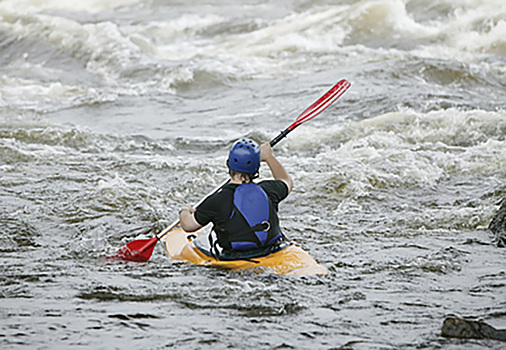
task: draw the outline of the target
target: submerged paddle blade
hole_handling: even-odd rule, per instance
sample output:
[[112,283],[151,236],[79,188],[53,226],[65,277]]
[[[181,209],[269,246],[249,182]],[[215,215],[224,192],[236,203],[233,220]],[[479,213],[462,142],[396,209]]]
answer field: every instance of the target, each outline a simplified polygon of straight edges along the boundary
[[106,259],[117,259],[136,262],[145,262],[149,260],[156,245],[158,241],[158,237],[154,237],[150,239],[141,239],[130,242],[118,250],[118,251],[115,255],[107,257]]

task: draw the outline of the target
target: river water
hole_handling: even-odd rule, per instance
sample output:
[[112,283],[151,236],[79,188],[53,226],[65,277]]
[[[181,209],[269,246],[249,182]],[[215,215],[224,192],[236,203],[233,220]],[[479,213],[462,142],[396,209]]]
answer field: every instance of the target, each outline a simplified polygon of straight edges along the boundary
[[[487,226],[506,191],[506,3],[502,0],[348,0],[200,1],[152,0],[1,0],[0,5],[0,227],[1,231],[0,344],[1,349],[210,349],[498,349],[505,345],[497,341],[445,339],[439,336],[444,317],[451,314],[485,322],[497,328],[506,328],[506,250],[496,247]],[[154,236],[175,219],[179,208],[198,201],[226,178],[225,161],[227,150],[242,135],[265,142],[292,123],[303,110],[343,77],[353,83],[349,91],[324,113],[293,132],[274,150],[295,181],[294,191],[280,207],[283,231],[331,271],[329,277],[290,277],[248,272],[239,273],[169,261],[160,243],[148,263],[105,262],[101,259],[135,238]]]

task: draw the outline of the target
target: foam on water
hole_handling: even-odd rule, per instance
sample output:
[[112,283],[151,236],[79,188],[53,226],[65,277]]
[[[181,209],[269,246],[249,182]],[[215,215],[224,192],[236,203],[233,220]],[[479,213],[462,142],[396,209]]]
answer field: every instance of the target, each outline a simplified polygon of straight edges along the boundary
[[27,13],[61,12],[88,12],[92,13],[110,11],[123,7],[129,7],[138,4],[140,0],[84,0],[77,3],[70,3],[64,0],[46,0],[42,1],[34,0],[6,0],[2,2],[3,7]]
[[[9,95],[9,90],[24,89],[31,95],[39,95],[55,101],[61,99],[62,88],[77,96],[73,104],[92,103],[94,96],[93,89],[113,100],[122,94],[135,95],[157,92],[174,93],[177,89],[191,84],[197,88],[204,86],[210,75],[216,83],[245,78],[280,77],[299,75],[316,69],[320,71],[336,65],[391,59],[398,56],[402,60],[417,58],[426,59],[450,59],[475,65],[477,70],[488,69],[504,76],[504,65],[500,64],[505,54],[505,23],[506,5],[500,1],[489,2],[473,1],[456,4],[449,1],[442,5],[441,16],[430,21],[422,19],[427,2],[394,0],[376,1],[372,0],[334,6],[322,5],[300,10],[287,6],[278,18],[260,20],[252,18],[246,19],[233,13],[185,13],[183,8],[180,18],[163,19],[152,13],[143,21],[126,21],[117,19],[108,12],[120,6],[127,13],[145,5],[132,1],[83,2],[78,8],[61,1],[44,2],[43,7],[36,1],[15,2],[5,1],[0,4],[1,28],[6,39],[2,45],[15,55],[21,52],[25,71],[36,72],[40,79],[17,80],[9,69],[0,70],[5,87],[1,95]],[[84,12],[98,12],[96,20],[65,15],[71,12]],[[20,101],[7,101],[3,96],[3,104],[10,103],[21,108],[35,108]],[[303,55],[309,52],[317,64],[307,65]],[[226,32],[218,28],[232,27],[241,24],[237,32]],[[53,84],[65,80],[65,86],[57,90]],[[266,9],[255,9],[252,13],[266,13]],[[69,106],[63,98],[62,108]]]
[[[486,227],[505,192],[506,146],[504,19],[506,13],[504,1],[454,0],[270,1],[153,1],[115,0],[70,2],[66,1],[0,0],[0,245],[2,269],[0,347],[166,348],[245,347],[310,349],[317,348],[503,348],[492,341],[452,342],[439,337],[440,325],[448,312],[485,320],[504,329],[504,250],[494,246]],[[245,135],[264,142],[293,122],[297,115],[342,77],[353,83],[351,89],[323,113],[289,135],[274,151],[295,180],[294,192],[280,205],[282,230],[331,271],[330,276],[296,278],[208,269],[170,261],[159,245],[148,264],[98,262],[132,239],[155,236],[177,217],[179,209],[199,200],[226,178],[225,158],[234,140]],[[266,166],[261,166],[261,177],[271,176]]]
[[[506,12],[506,4],[501,1],[470,1],[461,3],[450,13],[445,21],[435,22],[429,24],[434,27],[434,35],[430,38],[432,42],[430,45],[424,45],[419,49],[415,51],[425,57],[432,57],[444,59],[455,58],[468,63],[478,63],[482,60],[486,59],[486,54],[493,54],[503,58],[506,53],[506,43],[505,39],[506,27],[506,23],[504,15]],[[453,1],[448,3],[453,5]]]
[[355,172],[365,177],[368,167],[374,164],[381,167],[383,162],[391,162],[385,171],[392,173],[411,175],[399,177],[408,181],[418,178],[435,184],[443,174],[447,176],[462,173],[476,172],[483,176],[506,174],[506,155],[500,151],[506,144],[506,115],[504,111],[493,112],[481,111],[462,111],[451,109],[422,114],[411,111],[390,113],[358,122],[336,126],[321,130],[307,127],[297,131],[297,136],[287,140],[287,147],[293,152],[302,152],[314,149],[314,134],[318,134],[317,162],[329,165],[339,166],[341,162],[355,161],[351,168],[361,163],[367,166]]
[[[367,229],[376,232],[391,232],[397,230],[419,230],[422,226],[430,230],[474,228],[485,226],[491,211],[486,205],[468,197],[470,193],[485,200],[505,188],[500,180],[506,173],[506,117],[505,112],[470,111],[466,112],[450,109],[424,114],[408,111],[391,113],[361,121],[322,129],[307,127],[297,131],[297,136],[287,140],[287,146],[293,156],[286,161],[294,171],[295,191],[306,202],[318,203],[319,212],[339,223],[348,215],[357,215],[357,230]],[[370,215],[386,216],[378,227],[373,223],[366,229],[360,219]],[[301,212],[297,216],[310,218],[313,214]],[[353,230],[351,222],[347,221],[344,230]],[[314,135],[319,135],[316,144]],[[396,204],[392,206],[393,196]]]

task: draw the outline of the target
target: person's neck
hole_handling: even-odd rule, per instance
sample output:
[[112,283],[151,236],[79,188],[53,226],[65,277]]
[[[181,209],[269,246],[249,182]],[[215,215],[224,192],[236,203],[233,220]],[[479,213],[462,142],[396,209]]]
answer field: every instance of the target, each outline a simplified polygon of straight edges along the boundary
[[251,181],[247,180],[246,180],[240,176],[235,176],[230,178],[230,183],[235,184],[239,184],[248,183]]

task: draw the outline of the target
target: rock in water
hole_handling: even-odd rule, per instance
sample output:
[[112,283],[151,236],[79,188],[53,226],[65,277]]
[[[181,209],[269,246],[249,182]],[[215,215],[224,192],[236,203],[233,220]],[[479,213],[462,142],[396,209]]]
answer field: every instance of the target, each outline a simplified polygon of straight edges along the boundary
[[441,336],[446,337],[463,338],[486,339],[490,339],[502,341],[506,341],[506,330],[498,330],[491,326],[483,322],[477,321],[473,321],[451,316],[445,319],[442,327]]
[[506,197],[502,202],[500,207],[498,211],[490,223],[488,228],[496,235],[495,241],[499,247],[506,247]]

